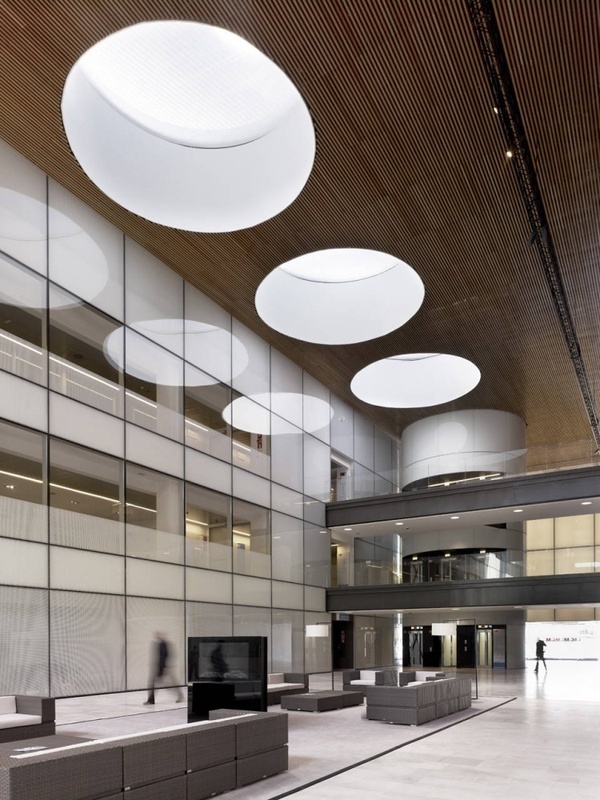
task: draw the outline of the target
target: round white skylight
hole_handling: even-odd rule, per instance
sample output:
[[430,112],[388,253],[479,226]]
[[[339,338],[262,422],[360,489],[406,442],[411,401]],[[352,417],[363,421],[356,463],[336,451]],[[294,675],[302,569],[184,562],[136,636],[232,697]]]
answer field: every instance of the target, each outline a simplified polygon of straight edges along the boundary
[[256,310],[263,321],[275,330],[302,341],[331,345],[352,343],[369,340],[386,334],[402,325],[415,314],[422,304],[424,296],[423,282],[412,268],[392,255],[370,250],[349,248],[319,251],[296,258],[276,268],[260,283],[255,298]]
[[224,29],[190,21],[158,21],[141,23],[114,33],[92,47],[76,62],[65,83],[62,104],[64,126],[71,148],[85,172],[109,197],[140,216],[171,227],[207,232],[230,231],[250,227],[276,215],[295,199],[306,183],[314,161],[315,139],[311,117],[296,87],[277,65],[246,40]]
[[395,356],[377,361],[360,370],[354,377],[351,383],[351,390],[359,399],[373,405],[392,408],[413,408],[434,406],[453,400],[466,394],[476,387],[480,380],[481,374],[479,370],[472,362],[457,356],[435,353],[417,353]]
[[235,399],[222,412],[223,419],[234,428],[257,434],[271,435],[270,414],[268,410],[274,398],[276,398],[276,407],[285,415],[286,405],[293,409],[298,402],[303,403],[305,420],[310,420],[309,426],[305,422],[304,429],[311,432],[321,429],[330,424],[333,414],[333,410],[329,403],[317,397],[292,393],[280,392],[282,393],[259,393],[247,398],[243,396]]

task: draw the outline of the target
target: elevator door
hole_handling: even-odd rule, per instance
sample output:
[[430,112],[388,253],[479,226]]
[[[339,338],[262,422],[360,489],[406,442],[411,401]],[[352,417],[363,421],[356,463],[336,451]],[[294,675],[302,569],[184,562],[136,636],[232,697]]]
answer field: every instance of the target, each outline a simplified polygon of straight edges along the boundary
[[480,630],[478,632],[478,665],[482,667],[493,667],[493,632],[491,628],[488,629]]
[[457,625],[457,668],[474,668],[476,664],[475,659],[475,628],[471,625]]
[[409,666],[414,667],[423,667],[423,631],[409,631],[409,652],[410,656],[409,661]]

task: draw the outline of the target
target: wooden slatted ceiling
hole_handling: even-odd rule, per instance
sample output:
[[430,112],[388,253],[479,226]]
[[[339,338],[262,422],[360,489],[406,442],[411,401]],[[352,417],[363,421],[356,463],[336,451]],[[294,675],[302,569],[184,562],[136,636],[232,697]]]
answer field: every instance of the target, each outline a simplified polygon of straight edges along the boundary
[[[591,438],[587,418],[535,249],[527,246],[527,221],[492,100],[464,0],[214,0],[133,2],[6,0],[0,6],[0,136],[306,370],[385,429],[398,435],[408,423],[430,414],[455,408],[485,407],[513,411],[526,419],[530,447]],[[192,234],[148,223],[116,206],[89,182],[70,153],[59,116],[62,86],[72,64],[88,47],[115,30],[148,19],[192,19],[229,28],[258,46],[287,72],[305,97],[315,123],[318,150],[314,170],[302,195],[278,217],[250,230],[218,235]],[[592,387],[599,386],[600,343],[596,321],[599,306],[598,73],[599,4],[594,0],[496,0],[495,8]],[[372,342],[334,347],[303,344],[270,331],[254,313],[253,295],[262,278],[280,262],[312,250],[340,246],[366,247],[391,252],[410,263],[425,281],[426,299],[420,312],[400,330]],[[405,411],[379,409],[355,402],[348,385],[356,370],[381,357],[408,352],[447,351],[473,360],[482,371],[482,382],[469,396],[437,408]]]

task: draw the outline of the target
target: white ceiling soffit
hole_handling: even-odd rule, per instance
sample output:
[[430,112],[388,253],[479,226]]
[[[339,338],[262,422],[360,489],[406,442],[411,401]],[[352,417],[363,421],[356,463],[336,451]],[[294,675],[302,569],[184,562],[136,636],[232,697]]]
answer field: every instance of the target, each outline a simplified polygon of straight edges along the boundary
[[373,405],[392,408],[414,408],[435,406],[458,398],[466,394],[476,387],[481,377],[480,371],[472,362],[458,356],[436,353],[414,353],[395,356],[377,361],[360,370],[351,381],[351,390],[358,399]]
[[189,231],[224,232],[252,227],[280,213],[301,193],[311,171],[315,153],[315,134],[310,114],[298,90],[277,65],[247,41],[224,29],[188,21],[156,21],[142,23],[120,30],[97,43],[79,58],[66,79],[62,100],[63,123],[71,149],[88,177],[108,196],[127,209],[153,222]]
[[412,268],[392,255],[376,251],[348,248],[318,251],[301,256],[279,266],[264,279],[256,291],[255,302],[257,312],[263,321],[272,328],[291,337],[308,342],[331,345],[356,343],[376,338],[400,327],[418,311],[424,299],[424,284]]

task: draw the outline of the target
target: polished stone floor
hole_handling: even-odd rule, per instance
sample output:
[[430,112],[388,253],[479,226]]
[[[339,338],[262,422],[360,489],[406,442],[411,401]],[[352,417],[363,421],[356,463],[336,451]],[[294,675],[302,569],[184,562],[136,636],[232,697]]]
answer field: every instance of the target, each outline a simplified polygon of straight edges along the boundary
[[[479,670],[477,677],[479,700],[474,701],[475,716],[458,718],[450,727],[422,726],[413,729],[365,720],[363,706],[318,714],[290,712],[290,772],[226,795],[233,800],[260,800],[288,796],[304,800],[361,800],[371,798],[413,800],[450,800],[454,798],[509,798],[513,800],[600,798],[600,664],[593,662],[548,662],[548,671],[535,675],[532,663],[524,671]],[[92,737],[147,730],[184,721],[186,710],[174,702],[175,694],[161,690],[155,706],[143,706],[144,694],[139,692],[62,700],[57,701],[57,732]],[[331,676],[311,676],[311,690],[331,688]],[[322,780],[321,776],[337,772],[335,776]],[[299,785],[318,781],[303,790]],[[336,688],[340,688],[340,676],[335,676]]]

